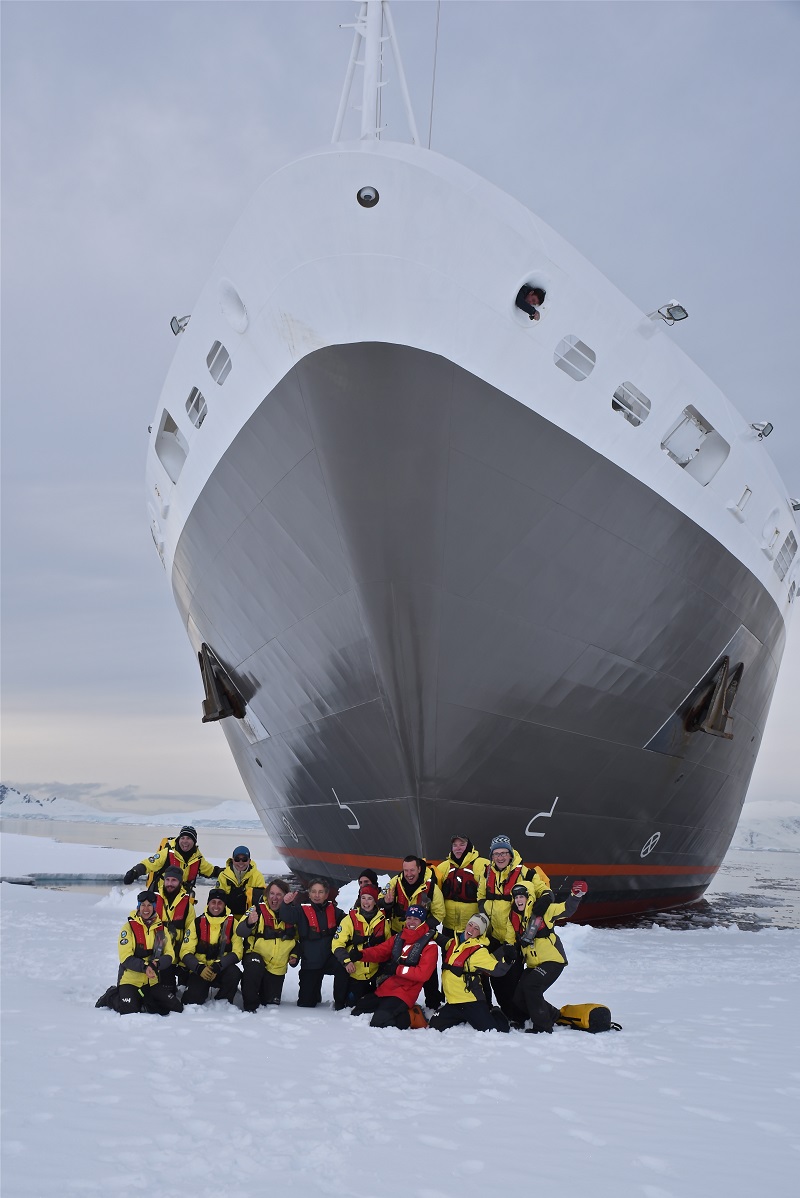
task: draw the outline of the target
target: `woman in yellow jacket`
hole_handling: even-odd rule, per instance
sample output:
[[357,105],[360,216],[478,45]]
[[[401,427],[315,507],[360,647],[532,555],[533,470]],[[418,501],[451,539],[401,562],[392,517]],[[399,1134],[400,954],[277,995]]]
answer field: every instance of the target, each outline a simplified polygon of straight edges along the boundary
[[458,834],[453,837],[449,854],[435,869],[437,880],[443,896],[445,909],[442,933],[447,938],[464,931],[471,916],[478,912],[478,889],[489,863],[487,859],[481,857],[467,836]]
[[137,909],[130,914],[120,932],[118,943],[119,966],[117,987],[110,987],[97,1002],[95,1007],[109,1007],[121,1014],[135,1013],[142,1010],[166,1016],[172,1011],[180,1012],[183,1006],[168,981],[173,965],[173,950],[167,927],[158,916],[156,909],[156,893],[144,890],[137,895]]
[[389,938],[390,932],[389,921],[378,905],[379,892],[377,886],[368,883],[361,887],[356,905],[341,921],[333,937],[332,948],[333,955],[344,967],[349,976],[349,986],[346,1005],[351,1007],[359,1000],[374,990],[374,980],[380,969],[379,963],[362,960],[360,950],[377,945]]
[[183,1000],[185,1005],[201,1004],[206,1001],[212,987],[216,987],[215,1000],[227,999],[232,1005],[241,977],[239,966],[243,953],[243,943],[236,931],[236,918],[226,912],[226,897],[224,891],[214,887],[209,893],[205,912],[194,921],[187,931],[181,953],[181,963],[190,975]]
[[251,908],[245,919],[238,924],[237,931],[243,942],[243,972],[241,986],[244,1011],[252,1012],[263,1006],[280,1004],[284,981],[289,965],[296,966],[298,962],[298,938],[296,925],[283,922],[278,915],[283,900],[289,889],[288,883],[274,878],[267,887],[266,900]]
[[504,946],[495,954],[489,951],[489,943],[487,935],[488,916],[477,912],[469,920],[463,933],[458,933],[451,937],[444,946],[442,966],[442,981],[446,1005],[431,1016],[429,1026],[440,1031],[465,1023],[480,1031],[495,1030],[509,1032],[509,1022],[505,1015],[487,1001],[482,984],[482,976],[501,977],[511,968],[515,953],[513,946]]
[[509,920],[525,968],[514,995],[512,1010],[513,1021],[523,1023],[529,1018],[532,1026],[526,1030],[533,1032],[551,1032],[560,1012],[544,998],[544,993],[558,978],[568,963],[562,943],[554,928],[556,921],[569,918],[577,909],[588,888],[584,880],[573,882],[569,896],[562,901],[549,893],[535,898],[526,885],[520,883],[514,887],[512,911]]

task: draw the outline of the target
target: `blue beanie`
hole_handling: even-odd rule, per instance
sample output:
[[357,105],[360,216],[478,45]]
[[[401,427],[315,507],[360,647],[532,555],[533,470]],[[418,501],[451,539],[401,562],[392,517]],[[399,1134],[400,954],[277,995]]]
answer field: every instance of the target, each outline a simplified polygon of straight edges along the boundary
[[415,904],[408,907],[406,914],[406,918],[411,917],[415,917],[424,923],[427,919],[427,912],[425,908]]
[[234,858],[238,855],[245,855],[249,860],[251,856],[249,849],[245,846],[241,845],[233,849],[232,855]]
[[490,854],[499,849],[508,851],[513,853],[513,849],[510,838],[506,835],[501,834],[494,837],[490,844]]

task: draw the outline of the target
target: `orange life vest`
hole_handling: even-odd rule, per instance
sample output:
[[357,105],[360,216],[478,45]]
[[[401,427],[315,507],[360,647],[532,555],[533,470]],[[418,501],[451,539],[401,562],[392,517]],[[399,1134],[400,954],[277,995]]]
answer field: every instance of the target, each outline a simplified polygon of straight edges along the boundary
[[166,900],[163,895],[159,894],[156,899],[156,911],[159,918],[177,927],[184,927],[191,904],[189,894],[184,894],[177,904],[171,916],[165,917]]
[[257,909],[263,920],[263,930],[249,933],[256,939],[266,939],[270,940],[279,939],[294,940],[296,936],[296,929],[294,925],[284,925],[278,929],[277,924],[281,922],[266,902],[258,903]]
[[381,944],[386,938],[385,934],[386,920],[385,916],[381,913],[379,920],[371,932],[366,931],[370,922],[362,911],[353,908],[349,913],[353,925],[354,933],[352,943],[359,948],[370,947]]
[[467,945],[454,939],[447,948],[442,965],[442,970],[449,970],[459,976],[463,974],[466,963],[471,956],[483,946],[479,944]]
[[157,958],[161,956],[165,943],[165,930],[162,924],[155,929],[153,946],[149,947],[147,943],[147,931],[144,925],[138,920],[129,917],[128,923],[131,929],[136,947],[136,951],[132,955],[147,961],[153,957]]
[[197,944],[194,952],[204,955],[208,959],[216,960],[229,951],[232,939],[235,916],[229,915],[221,926],[218,941],[213,945],[210,940],[210,924],[207,916],[204,912],[197,921]]
[[[320,928],[317,910],[312,903],[302,903],[301,908],[305,915],[310,929],[320,934],[325,934],[324,931]],[[328,900],[325,909],[327,924],[327,932],[334,932],[337,924],[335,905],[332,901]]]
[[442,883],[442,892],[445,899],[461,903],[472,903],[477,901],[478,884],[471,866],[458,865],[451,861],[448,874]]
[[[486,887],[487,889],[486,900],[512,901],[511,889],[516,885],[523,873],[523,866],[520,865],[513,869],[503,884],[503,889],[499,891],[494,890],[494,884],[496,877],[496,873],[491,865],[486,874]],[[492,890],[489,889],[491,883]]]

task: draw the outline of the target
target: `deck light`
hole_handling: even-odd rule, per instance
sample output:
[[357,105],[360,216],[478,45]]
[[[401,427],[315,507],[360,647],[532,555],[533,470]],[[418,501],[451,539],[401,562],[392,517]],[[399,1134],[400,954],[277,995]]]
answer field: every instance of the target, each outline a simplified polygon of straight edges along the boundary
[[671,325],[677,322],[687,319],[688,313],[684,306],[680,304],[674,299],[668,303],[661,306],[655,311],[648,314],[650,320],[655,320],[661,318],[666,324]]
[[751,423],[750,427],[757,433],[757,439],[762,440],[770,435],[773,430],[773,424],[769,422],[758,422],[754,423]]
[[189,323],[190,317],[189,315],[179,318],[172,316],[170,323],[171,332],[176,336],[183,332]]

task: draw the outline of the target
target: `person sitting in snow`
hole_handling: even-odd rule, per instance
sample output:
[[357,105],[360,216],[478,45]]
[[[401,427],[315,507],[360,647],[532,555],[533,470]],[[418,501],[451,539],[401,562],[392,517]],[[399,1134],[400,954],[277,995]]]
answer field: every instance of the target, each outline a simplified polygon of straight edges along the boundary
[[562,901],[549,892],[536,898],[525,884],[516,884],[513,889],[513,908],[510,914],[509,922],[525,967],[514,994],[511,1009],[512,1021],[522,1023],[529,1019],[533,1025],[526,1030],[533,1032],[551,1032],[560,1012],[544,998],[544,992],[556,981],[568,963],[562,943],[554,928],[555,921],[573,916],[588,889],[586,882],[579,879],[573,883],[569,896]]
[[360,889],[356,904],[342,920],[335,933],[332,944],[333,954],[349,975],[348,1006],[374,991],[374,980],[379,968],[378,963],[363,961],[357,950],[383,943],[391,933],[384,911],[378,906],[379,890],[368,881]]
[[119,959],[118,984],[108,990],[96,1003],[96,1007],[109,1007],[123,1015],[143,1011],[166,1016],[172,1011],[181,1012],[182,1005],[169,982],[174,963],[168,928],[159,917],[156,910],[157,894],[149,890],[138,893],[136,910],[131,912],[120,933],[118,944]]
[[344,912],[329,898],[330,888],[323,879],[315,878],[309,884],[307,901],[296,902],[298,892],[290,891],[285,897],[279,911],[281,921],[297,927],[301,959],[297,1005],[301,1007],[316,1007],[322,998],[322,982],[325,975],[332,975],[334,1008],[341,1011],[346,1004],[349,978],[344,968],[331,954],[332,941],[338,925],[344,917]]
[[169,865],[181,868],[183,883],[186,889],[193,893],[198,875],[217,878],[222,871],[222,867],[213,865],[204,858],[197,845],[197,833],[193,826],[185,825],[174,839],[165,838],[157,852],[136,864],[124,875],[123,880],[126,886],[147,873],[148,888],[154,888]]
[[215,887],[209,893],[205,912],[197,918],[187,931],[181,951],[181,963],[189,975],[183,1000],[185,1005],[201,1005],[208,999],[211,989],[215,989],[214,1000],[227,1000],[233,1005],[241,976],[239,966],[243,953],[243,943],[236,930],[236,918],[227,912],[225,892]]
[[245,846],[241,845],[234,848],[233,853],[220,873],[217,880],[218,887],[226,892],[228,910],[234,915],[243,916],[249,908],[263,901],[266,889],[264,877],[251,858],[249,849]]
[[[465,1023],[480,1031],[495,1030],[508,1033],[510,1023],[503,1012],[488,1002],[482,982],[484,976],[501,977],[510,970],[516,955],[513,945],[502,946],[496,954],[489,951],[487,931],[489,922],[487,915],[477,912],[468,920],[465,930],[448,938],[443,947],[442,980],[446,1004],[431,1017],[429,1026],[440,1031]],[[446,939],[442,935],[440,945]]]
[[351,1011],[354,1016],[372,1012],[370,1026],[408,1028],[412,1025],[412,1012],[418,1014],[417,1002],[423,986],[436,972],[438,953],[435,930],[427,923],[427,910],[419,905],[411,905],[408,909],[403,929],[381,944],[359,949],[350,949],[350,959],[377,962],[385,966],[377,975],[375,993],[367,995],[357,1002]]
[[274,879],[268,884],[265,901],[253,907],[238,925],[237,934],[243,939],[244,953],[242,960],[243,968],[241,987],[244,1011],[255,1012],[259,1006],[279,1005],[288,965],[294,966],[298,963],[296,925],[282,921],[279,914],[282,903],[289,889],[288,884],[280,879]]

